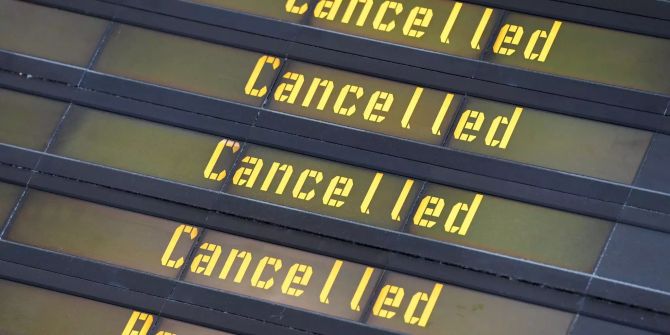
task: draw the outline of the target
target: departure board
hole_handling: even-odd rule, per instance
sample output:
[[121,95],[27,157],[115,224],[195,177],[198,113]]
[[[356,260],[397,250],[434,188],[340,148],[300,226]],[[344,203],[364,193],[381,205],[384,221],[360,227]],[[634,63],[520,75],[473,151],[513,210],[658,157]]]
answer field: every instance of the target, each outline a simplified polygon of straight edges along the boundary
[[[670,58],[670,45],[664,39],[589,26],[560,20],[511,12],[503,14],[501,9],[454,1],[430,0],[376,1],[344,0],[325,0],[314,3],[305,0],[273,1],[251,1],[244,5],[237,5],[225,0],[190,0],[196,2],[294,22],[304,20],[311,26],[407,46],[463,57],[597,82],[665,94],[670,94],[670,84],[667,79],[668,67],[666,59]],[[268,15],[269,7],[274,9]]]
[[[658,17],[580,2],[403,0],[178,0],[148,1],[94,0],[83,2],[0,0],[0,335],[65,334],[174,335],[185,334],[324,334],[503,335],[670,334],[670,250],[670,119],[667,112],[647,107],[670,106],[670,5],[654,3]],[[642,0],[640,10],[651,8],[653,0]]]

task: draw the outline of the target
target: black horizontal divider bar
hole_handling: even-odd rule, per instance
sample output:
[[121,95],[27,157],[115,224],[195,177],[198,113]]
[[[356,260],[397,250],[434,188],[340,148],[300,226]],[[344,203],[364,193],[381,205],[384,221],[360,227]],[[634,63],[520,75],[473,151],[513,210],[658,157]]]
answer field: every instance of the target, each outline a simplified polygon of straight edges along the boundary
[[[432,242],[406,234],[383,230],[296,210],[196,188],[44,154],[39,170],[31,180],[31,187],[176,220],[191,223],[204,220],[204,213],[194,215],[193,211],[210,210],[269,223],[275,227],[265,228],[238,226],[233,228],[223,217],[215,216],[201,226],[226,231],[275,243],[383,268],[547,306],[578,312],[579,298],[584,294],[589,275],[553,268],[456,246]],[[651,310],[669,314],[667,296],[646,294],[647,289],[618,282],[608,282],[610,289],[628,293],[625,301],[614,302],[624,311],[636,305],[635,313],[659,314]],[[294,230],[312,233],[313,237],[293,238],[303,234]],[[602,296],[592,295],[595,300],[609,299],[605,291]],[[644,327],[646,318],[642,318],[637,326]],[[183,211],[183,205],[197,207]],[[332,237],[332,242],[326,243],[324,236]],[[123,194],[118,191],[133,192],[132,196]],[[216,199],[221,205],[211,208]],[[597,317],[604,318],[608,316],[595,313]],[[141,200],[145,196],[153,199]]]
[[[611,29],[668,38],[670,34],[668,31],[659,31],[655,30],[668,27],[668,21],[670,17],[670,7],[659,4],[654,0],[639,0],[629,4],[624,1],[606,1],[608,8],[594,6],[590,3],[599,2],[604,3],[604,1],[572,0],[467,0],[469,2],[486,6],[501,8],[517,12],[569,21]],[[636,25],[645,25],[648,27],[640,27]],[[661,17],[665,12],[666,18]]]
[[553,1],[576,4],[581,6],[585,6],[599,8],[606,10],[630,14],[656,18],[664,20],[670,20],[670,5],[663,1],[651,0],[645,0],[633,2],[623,1],[597,0],[553,0]]
[[[255,18],[252,16],[176,0],[163,0],[158,7],[154,1],[140,0],[102,0],[148,11],[201,22],[220,27],[276,37],[278,33],[273,30],[296,29],[300,32],[295,42],[306,46],[317,47],[362,56],[361,63],[355,67],[355,71],[392,79],[393,73],[370,67],[371,62],[382,60],[454,75],[453,84],[468,78],[475,79],[476,86],[491,87],[491,82],[520,88],[517,92],[530,97],[514,103],[541,108],[532,104],[543,104],[542,99],[536,99],[532,96],[547,96],[551,93],[576,99],[565,99],[572,102],[583,100],[655,113],[662,115],[670,98],[666,96],[535,72],[473,60],[347,35],[306,26],[299,26],[270,19]],[[319,63],[319,58],[306,58],[297,48],[288,54],[289,58],[304,60]],[[177,21],[173,20],[173,24],[151,28],[179,33]],[[124,12],[117,20],[134,24],[142,25],[142,21],[133,23],[132,14]],[[548,6],[556,2],[541,1],[541,4],[529,4],[533,9]],[[412,81],[422,81],[426,78],[417,74],[401,79]],[[670,21],[660,24],[667,28],[657,31],[670,31]],[[30,0],[53,5],[54,0]],[[291,35],[281,35],[281,39],[290,41]],[[609,16],[611,12],[601,11],[600,15]],[[238,19],[230,20],[234,15],[239,15]],[[578,112],[577,108],[568,108],[573,112]],[[442,84],[437,89],[447,89]],[[144,12],[141,17],[151,14]],[[461,84],[454,89],[467,85]],[[259,45],[251,45],[252,49]]]
[[[396,45],[248,15],[175,0],[153,1],[125,1],[107,0],[99,6],[95,5],[102,0],[89,0],[83,9],[79,1],[29,0],[36,3],[52,6],[175,34],[183,35],[208,41],[242,47],[248,49],[287,57],[294,59],[343,69],[393,80],[412,83],[446,91],[463,92],[477,96],[519,105],[625,125],[650,129],[662,129],[670,133],[670,122],[662,118],[670,98],[658,95],[533,72]],[[108,7],[113,3],[120,3],[112,16]],[[640,113],[640,109],[645,111],[653,113]]]
[[[395,333],[348,321],[333,318],[288,307],[220,291],[198,287],[185,283],[165,278],[25,246],[5,241],[0,241],[1,258],[0,263],[0,278],[129,308],[143,311],[160,316],[240,334],[342,334],[337,331],[346,331],[351,334],[367,334],[390,335]],[[306,329],[300,327],[323,325],[323,331]],[[276,318],[267,318],[273,314]],[[99,282],[98,277],[105,278]],[[125,325],[119,325],[120,329]]]
[[4,66],[0,69],[0,73],[11,71],[15,71],[15,74],[29,77],[43,78],[47,80],[72,85],[76,84],[85,72],[86,70],[82,68],[62,64],[55,68],[51,62],[40,59],[23,56],[6,50],[0,50],[0,64],[7,65],[11,64],[11,66]]
[[[613,220],[627,199],[631,187],[545,169],[460,152],[443,147],[432,146],[270,111],[254,107],[204,97],[96,73],[87,74],[87,82],[101,91],[95,91],[34,79],[28,79],[7,73],[0,73],[0,86],[29,93],[199,131],[219,136],[240,139],[323,158],[473,190],[545,206]],[[642,193],[654,193],[655,201],[644,202],[645,212],[628,211],[627,222],[654,229],[670,231],[669,227],[662,221],[670,215],[666,199],[670,196],[644,189],[637,189]],[[115,96],[103,92],[117,89],[131,92],[144,93],[173,102],[183,101],[184,110]],[[285,133],[284,128],[296,130],[296,135]],[[400,149],[408,154],[404,157],[397,157]],[[250,125],[257,115],[255,126]]]

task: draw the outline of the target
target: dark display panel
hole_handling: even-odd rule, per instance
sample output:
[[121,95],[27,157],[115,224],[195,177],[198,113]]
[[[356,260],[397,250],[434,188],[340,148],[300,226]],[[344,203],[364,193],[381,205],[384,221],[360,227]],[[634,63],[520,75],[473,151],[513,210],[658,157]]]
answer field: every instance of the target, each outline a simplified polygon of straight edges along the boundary
[[[61,131],[49,151],[61,155],[121,169],[212,189],[219,189],[221,185],[220,181],[202,178],[202,165],[208,161],[212,151],[219,140],[213,136],[159,124],[116,115],[82,107],[74,106],[63,123]],[[230,167],[233,161],[231,156],[229,160],[223,159],[217,162],[217,167],[223,168]]]
[[88,335],[93,334],[118,335],[123,333],[124,327],[132,312],[126,309],[114,306],[33,287],[4,280],[0,281],[0,333],[8,335],[41,335],[45,334],[62,335]]
[[[244,84],[261,54],[200,41],[157,32],[125,25],[117,25],[111,33],[104,49],[97,60],[94,69],[103,72],[191,92],[257,106],[263,102],[262,94],[253,94],[252,89],[245,90]],[[271,74],[263,73],[256,80],[261,85],[270,85],[274,78]],[[279,58],[273,60],[267,59],[271,66],[279,66]]]
[[[176,279],[179,271],[172,267],[166,266],[169,262],[163,255],[165,248],[165,241],[169,241],[180,224],[172,221],[160,219],[62,196],[30,189],[24,199],[22,205],[13,219],[13,223],[4,238],[12,241],[45,249],[101,261]],[[193,243],[180,243],[172,247],[178,254],[187,254]],[[198,230],[188,230],[188,234],[195,238]],[[174,260],[175,265],[184,263],[184,258]]]
[[0,0],[0,49],[37,56],[73,65],[84,66],[88,65],[108,24],[107,21],[59,10],[52,9],[14,0]]
[[[227,333],[168,319],[159,319],[153,315],[91,300],[85,299],[5,280],[0,280],[0,332],[4,335],[88,335],[92,334],[111,335],[231,335]],[[152,327],[157,320],[157,325]]]
[[[580,24],[504,11],[499,9],[452,1],[434,0],[392,1],[352,0],[322,0],[315,2],[304,0],[275,1],[271,0],[259,1],[244,7],[229,5],[230,1],[192,0],[196,2],[276,18],[278,14],[266,15],[271,7],[275,13],[292,14],[297,17],[308,17],[308,25],[315,27],[412,47],[526,69],[618,86],[670,95],[670,83],[668,79],[670,51],[670,40],[595,27]],[[287,19],[296,22],[299,18]]]
[[62,115],[68,104],[51,100],[7,90],[0,89],[0,104],[2,108],[0,115],[0,142],[41,151],[45,148],[54,130],[61,119]]

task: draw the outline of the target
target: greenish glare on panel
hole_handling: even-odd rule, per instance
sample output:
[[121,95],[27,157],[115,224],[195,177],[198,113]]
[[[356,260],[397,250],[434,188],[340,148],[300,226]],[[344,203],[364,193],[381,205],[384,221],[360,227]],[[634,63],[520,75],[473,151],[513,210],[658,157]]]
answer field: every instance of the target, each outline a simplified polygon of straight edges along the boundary
[[[31,190],[18,211],[6,238],[13,241],[49,250],[104,262],[173,278],[177,277],[179,270],[161,265],[161,259],[179,223],[162,219],[44,192]],[[187,239],[175,246],[174,253],[180,255],[188,253],[192,243]]]
[[13,91],[5,90],[0,89],[0,142],[31,149],[38,150],[43,150],[46,146],[62,115],[66,108],[67,104],[65,103],[24,94]]
[[192,264],[186,276],[185,281],[274,302],[352,320],[358,320],[366,307],[381,271],[350,262],[344,262],[328,257],[249,239],[207,230],[203,239],[203,243],[194,257],[203,261]]
[[[566,334],[574,316],[573,314],[458,287],[446,285],[442,286],[433,282],[396,273],[388,273],[380,286],[382,294],[386,289],[388,302],[398,302],[398,307],[389,306],[389,304],[379,304],[378,313],[374,306],[367,323],[379,327],[414,335],[534,335],[562,335]],[[413,313],[407,314],[408,308],[413,298],[422,296],[419,292],[425,294]],[[425,312],[433,297],[435,298],[431,315]],[[390,319],[385,311],[393,313]],[[415,324],[408,324],[405,320],[413,321]],[[419,325],[425,320],[424,327]],[[425,319],[426,314],[431,317]],[[375,304],[380,302],[379,297]],[[406,318],[411,315],[415,318]]]
[[[261,54],[178,36],[125,25],[117,25],[111,34],[103,51],[96,62],[95,70],[132,79],[213,97],[239,102],[250,105],[260,106],[265,98],[245,94],[245,88]],[[275,77],[270,71],[263,71],[256,81],[256,87],[269,86]]]
[[[304,210],[311,212],[394,230],[398,230],[409,211],[412,201],[417,196],[419,183],[409,179],[394,175],[279,150],[249,144],[236,171],[229,173],[233,179],[225,192],[241,196]],[[234,178],[238,173],[240,178]]]
[[92,335],[118,335],[122,333],[131,315],[131,310],[98,302],[4,280],[0,280],[0,330],[0,334],[15,335]]
[[[74,106],[70,111],[54,143],[50,149],[52,153],[115,168],[211,189],[219,189],[222,182],[204,178],[204,170],[220,138],[187,130],[147,121],[95,110]],[[218,162],[224,168],[233,164],[234,156],[227,156]]]
[[109,22],[104,20],[20,1],[10,0],[0,0],[0,49],[16,52],[60,62],[84,67],[88,65]]
[[500,16],[500,11],[480,6],[451,1],[439,0],[391,1],[341,1],[337,0],[333,6],[317,6],[303,15],[313,15],[311,25],[316,27],[422,49],[446,53],[463,57],[477,59],[486,47],[492,30]]
[[[589,26],[568,22],[562,22],[559,27],[555,20],[513,13],[505,17],[503,28],[508,25],[507,33],[503,32],[503,36],[509,36],[510,43],[501,43],[498,52],[491,52],[486,59],[493,62],[542,72],[613,85],[666,94],[670,94],[670,40]],[[547,46],[547,41],[554,35],[553,45]],[[533,36],[538,30],[540,38],[534,40]]]
[[[421,215],[413,214],[409,230],[412,234],[505,255],[588,273],[592,272],[612,228],[613,223],[593,218],[487,195],[483,195],[435,184],[429,184],[425,190],[426,196],[420,200],[419,205],[428,197],[437,198],[433,202],[427,201],[427,211],[417,210]],[[467,221],[469,226],[464,236],[461,229],[452,232],[452,227],[462,227]],[[452,225],[448,224],[452,212],[456,215]],[[468,207],[456,206],[462,204]]]
[[266,108],[310,118],[437,145],[441,144],[462,100],[462,96],[416,86],[298,62],[289,62],[285,67]]
[[[478,112],[479,114],[460,115],[456,121],[466,120],[463,124],[476,122],[478,118],[483,121],[478,131],[475,127],[463,126],[460,134],[458,125],[447,145],[452,148],[573,173],[629,184],[633,182],[652,136],[650,132],[525,108],[521,110],[516,106],[474,98],[468,100],[463,109]],[[499,140],[511,129],[508,145],[504,149],[497,145],[487,145],[487,135],[496,134],[490,139]],[[518,117],[515,125],[511,125],[515,113]]]
[[15,206],[19,196],[22,192],[22,188],[18,186],[11,184],[4,183],[0,182],[0,231],[1,233],[12,210]]
[[157,327],[157,334],[161,331],[171,334],[180,335],[232,335],[229,333],[202,327],[190,324],[169,319],[161,319]]
[[272,0],[245,0],[241,1],[237,0],[187,0],[191,2],[213,6],[252,14],[256,15],[263,16],[296,23],[302,19],[301,15],[292,13],[285,10],[285,5],[286,1]]

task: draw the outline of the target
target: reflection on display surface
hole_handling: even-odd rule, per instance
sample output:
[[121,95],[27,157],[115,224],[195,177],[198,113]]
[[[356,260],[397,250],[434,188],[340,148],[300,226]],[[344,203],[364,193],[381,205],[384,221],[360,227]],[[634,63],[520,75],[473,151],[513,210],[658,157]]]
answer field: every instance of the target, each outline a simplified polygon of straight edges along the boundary
[[160,319],[154,332],[148,332],[156,319],[153,315],[87,299],[4,280],[0,280],[0,332],[4,335],[88,335],[92,334],[109,335],[229,335],[231,334],[168,319]]
[[[666,94],[670,94],[670,81],[667,74],[670,68],[666,60],[670,58],[670,40],[527,15],[455,1],[425,0],[374,1],[370,0],[322,0],[315,2],[304,0],[288,0],[272,2],[275,12],[290,13],[297,17],[309,17],[309,25],[320,28],[402,45],[473,59],[483,59],[490,62],[612,85]],[[266,15],[268,6],[244,9],[259,15]],[[237,9],[222,2],[222,7]]]
[[[173,278],[177,277],[178,273],[176,269],[162,266],[160,261],[165,248],[165,240],[169,240],[179,224],[171,221],[100,205],[75,199],[30,189],[4,238],[12,241],[41,248],[101,261]],[[175,246],[175,252],[186,254],[193,244],[183,243]]]
[[104,20],[46,7],[38,6],[15,0],[0,0],[0,49],[37,56],[65,63],[84,67],[88,65],[109,22]]
[[41,150],[45,149],[50,137],[57,125],[68,104],[51,100],[7,90],[0,89],[0,143],[5,143],[36,150]]

